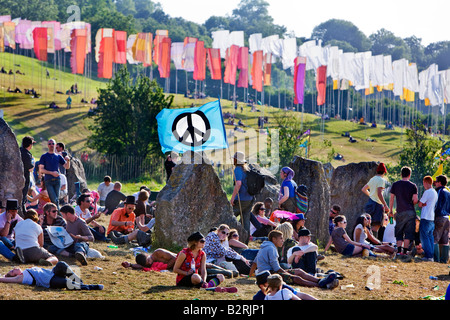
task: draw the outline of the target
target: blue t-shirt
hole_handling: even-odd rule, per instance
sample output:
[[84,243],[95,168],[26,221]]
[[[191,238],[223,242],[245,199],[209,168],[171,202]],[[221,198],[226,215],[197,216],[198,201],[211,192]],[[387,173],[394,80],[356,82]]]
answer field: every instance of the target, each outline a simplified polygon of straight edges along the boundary
[[[253,196],[248,193],[247,188],[246,173],[242,167],[241,166],[237,166],[234,170],[236,181],[240,181],[242,182],[241,186],[239,190],[239,200],[242,201],[249,201],[253,200]],[[236,199],[237,201],[237,196]]]
[[281,193],[283,197],[284,195],[284,187],[288,187],[289,189],[289,198],[291,198],[295,197],[295,191],[296,187],[297,187],[295,182],[291,180],[292,181],[288,181],[284,180],[282,183],[281,188]]
[[[55,171],[59,172],[59,164],[64,165],[66,162],[64,158],[61,155],[53,153],[46,153],[41,156],[41,157],[39,161],[39,165],[44,165],[44,169],[48,171]],[[58,177],[51,176],[53,175],[46,174],[45,176],[45,180],[54,179],[59,179],[59,175]]]

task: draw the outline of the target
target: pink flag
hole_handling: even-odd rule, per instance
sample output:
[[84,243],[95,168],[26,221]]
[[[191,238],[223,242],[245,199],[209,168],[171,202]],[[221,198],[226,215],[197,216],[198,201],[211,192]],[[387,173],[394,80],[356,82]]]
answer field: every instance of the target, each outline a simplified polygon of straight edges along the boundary
[[239,47],[238,67],[240,71],[239,75],[238,84],[237,86],[243,88],[248,88],[248,69],[249,65],[248,61],[249,57],[249,51],[248,47],[241,47],[240,49]]
[[236,80],[236,76],[238,61],[239,47],[235,45],[232,45],[231,47],[227,49],[226,64],[224,78],[224,83],[229,83],[227,84],[235,85]]
[[318,68],[317,69],[316,81],[316,85],[318,93],[317,100],[317,105],[319,106],[324,104],[325,103],[326,95],[326,80],[327,66],[323,65]]
[[194,63],[194,68],[193,79],[201,81],[205,80],[206,66],[206,52],[203,41],[197,41],[195,46]]
[[294,104],[303,104],[304,102],[304,91],[305,79],[306,61],[306,57],[297,57],[294,61],[295,65],[294,74],[294,93],[295,95],[294,100]]

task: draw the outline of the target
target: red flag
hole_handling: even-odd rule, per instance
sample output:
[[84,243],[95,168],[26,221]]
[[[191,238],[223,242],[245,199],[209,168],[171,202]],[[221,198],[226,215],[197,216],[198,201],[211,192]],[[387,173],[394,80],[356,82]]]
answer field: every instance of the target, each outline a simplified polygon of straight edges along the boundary
[[248,88],[248,66],[249,52],[248,47],[241,47],[239,50],[238,67],[240,71],[239,75],[238,84],[237,86],[243,88]]
[[232,45],[231,47],[227,49],[226,62],[225,72],[224,77],[224,83],[229,83],[227,84],[235,85],[236,79],[237,66],[238,62],[239,47],[235,45]]
[[84,74],[84,66],[86,54],[87,36],[87,29],[73,29],[71,36],[71,42],[70,40],[72,54],[71,55],[70,62],[72,70],[72,73],[77,74]]
[[222,79],[221,66],[221,62],[220,49],[218,48],[208,48],[207,51],[207,59],[208,67],[210,71],[212,80],[220,80]]
[[41,61],[47,61],[47,46],[48,42],[47,37],[47,28],[43,27],[38,27],[33,30],[34,51],[37,59]]
[[197,41],[196,44],[195,48],[194,61],[194,66],[193,79],[201,81],[205,80],[206,75],[206,52],[203,41]]
[[263,52],[264,51],[260,50],[259,51],[255,51],[253,54],[252,77],[253,83],[252,88],[259,92],[262,92],[263,82]]
[[159,66],[160,64],[161,55],[159,54],[161,53],[160,46],[163,40],[164,39],[168,37],[168,30],[156,30],[154,41],[153,61]]
[[159,58],[159,62],[158,69],[160,73],[160,77],[163,78],[169,78],[170,76],[170,68],[171,54],[170,56],[171,48],[171,39],[169,38],[165,38],[160,42],[159,47],[160,51]]
[[127,46],[127,32],[125,31],[115,31],[114,34],[114,63],[121,64],[126,64],[127,62],[126,56]]
[[327,66],[324,65],[317,68],[316,81],[316,85],[318,93],[317,100],[317,105],[322,105],[325,103],[326,95],[326,80]]

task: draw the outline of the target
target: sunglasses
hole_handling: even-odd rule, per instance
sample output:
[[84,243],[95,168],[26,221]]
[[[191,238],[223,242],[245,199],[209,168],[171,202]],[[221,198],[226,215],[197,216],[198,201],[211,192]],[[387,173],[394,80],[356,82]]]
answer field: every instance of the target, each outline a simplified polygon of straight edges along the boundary
[[228,236],[230,234],[226,232],[224,232],[226,231],[221,231],[221,233]]
[[259,211],[265,211],[265,209],[264,208],[260,208]]
[[53,143],[48,143],[48,145],[56,145]]
[[202,239],[198,241],[201,243],[205,243],[205,239]]
[[59,211],[57,210],[51,210],[52,213],[57,213]]

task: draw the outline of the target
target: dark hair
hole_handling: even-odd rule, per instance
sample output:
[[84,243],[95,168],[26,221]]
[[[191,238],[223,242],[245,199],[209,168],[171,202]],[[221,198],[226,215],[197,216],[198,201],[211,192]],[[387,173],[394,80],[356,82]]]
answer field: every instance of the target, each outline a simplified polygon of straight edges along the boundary
[[77,205],[80,205],[83,201],[84,203],[85,199],[90,197],[90,195],[85,193],[84,193],[80,195],[77,200]]
[[366,214],[361,214],[363,215],[358,216],[353,227],[352,231],[350,235],[353,240],[357,242],[360,242],[352,237],[354,237],[354,232],[357,226],[360,224],[363,226],[364,230],[366,230],[366,227],[364,225],[364,221],[366,217]]
[[111,177],[107,175],[108,176],[105,176],[103,180],[105,181],[103,182],[109,182],[107,181],[111,182]]
[[74,208],[70,205],[64,205],[64,206],[60,208],[60,212],[75,214],[75,212]]
[[45,204],[43,208],[43,212],[45,213],[49,212],[51,208],[57,208],[56,204],[52,203],[53,202],[49,202]]
[[258,215],[259,213],[260,208],[264,207],[264,203],[262,202],[257,202],[253,205],[252,212],[254,215]]
[[339,215],[335,217],[333,221],[336,226],[337,226],[338,223],[343,221],[345,218],[345,216],[343,215]]
[[145,267],[147,262],[147,255],[143,254],[144,253],[139,253],[140,254],[136,255],[136,258],[135,259],[137,264],[141,265],[141,266]]
[[439,181],[442,186],[446,186],[448,181],[446,176],[444,175],[440,175],[436,177],[436,180],[438,183]]
[[401,170],[401,174],[402,178],[406,178],[406,177],[410,176],[412,171],[410,167],[405,166],[405,168],[404,166]]
[[64,150],[65,148],[65,144],[61,142],[59,142],[55,144],[60,147]]
[[334,205],[333,204],[332,209],[338,213],[340,213],[341,209],[342,208],[338,205]]
[[22,140],[22,145],[24,148],[28,148],[29,146],[33,144],[34,139],[30,136],[25,136]]

